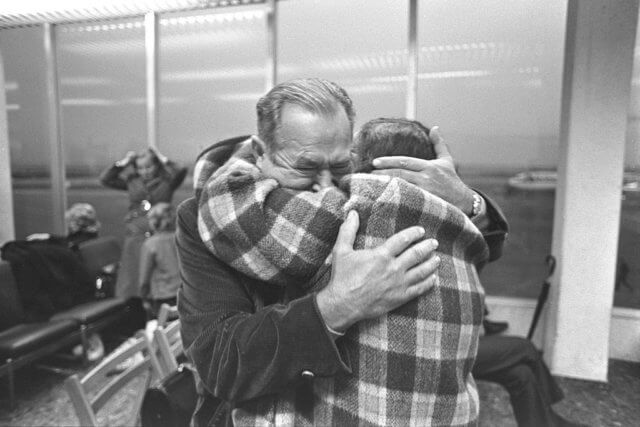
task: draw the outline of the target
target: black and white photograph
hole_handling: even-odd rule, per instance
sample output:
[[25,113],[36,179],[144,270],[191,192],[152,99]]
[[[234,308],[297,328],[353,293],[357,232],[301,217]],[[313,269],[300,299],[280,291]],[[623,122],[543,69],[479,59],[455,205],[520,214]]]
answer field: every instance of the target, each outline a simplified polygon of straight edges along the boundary
[[0,0],[0,426],[219,427],[376,427],[635,427],[640,421],[640,0]]

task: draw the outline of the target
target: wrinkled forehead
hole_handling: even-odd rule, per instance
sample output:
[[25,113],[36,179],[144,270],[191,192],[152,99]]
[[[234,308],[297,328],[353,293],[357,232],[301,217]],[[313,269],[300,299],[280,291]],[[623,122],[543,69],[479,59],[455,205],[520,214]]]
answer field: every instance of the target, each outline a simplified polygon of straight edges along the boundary
[[333,109],[320,111],[293,104],[288,104],[282,110],[279,122],[274,135],[274,151],[285,149],[292,146],[321,146],[324,150],[341,149],[350,149],[353,141],[352,126],[343,107],[337,103]]

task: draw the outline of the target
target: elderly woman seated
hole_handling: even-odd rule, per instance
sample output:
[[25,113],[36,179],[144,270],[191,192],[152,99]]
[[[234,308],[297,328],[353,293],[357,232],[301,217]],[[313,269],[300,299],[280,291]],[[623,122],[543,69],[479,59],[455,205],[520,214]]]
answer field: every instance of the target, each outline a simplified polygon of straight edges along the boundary
[[69,247],[76,249],[78,245],[88,240],[97,238],[101,225],[97,218],[96,212],[93,206],[87,203],[75,203],[65,213],[65,220],[67,233],[66,236],[57,236],[46,233],[35,233],[28,236],[25,240],[41,240],[54,239],[60,241],[66,241]]

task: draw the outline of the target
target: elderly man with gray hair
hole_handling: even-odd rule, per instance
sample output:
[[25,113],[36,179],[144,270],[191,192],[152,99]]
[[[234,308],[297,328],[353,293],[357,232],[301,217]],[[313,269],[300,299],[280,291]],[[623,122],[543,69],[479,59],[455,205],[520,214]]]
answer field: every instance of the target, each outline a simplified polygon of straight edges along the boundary
[[[323,246],[332,253],[331,267],[323,269],[322,287],[310,293],[305,287],[306,279],[292,275],[285,287],[272,285],[259,277],[225,264],[207,249],[198,230],[197,206],[207,206],[207,179],[226,162],[242,139],[215,144],[199,161],[196,198],[183,203],[179,209],[177,238],[183,282],[179,297],[184,343],[202,378],[204,387],[194,421],[198,425],[223,425],[233,423],[233,415],[252,402],[269,401],[265,395],[292,396],[294,422],[322,422],[328,418],[313,419],[317,407],[309,382],[315,377],[358,378],[363,363],[341,345],[355,326],[378,318],[424,294],[434,285],[439,260],[434,255],[434,239],[425,239],[424,225],[391,229],[395,234],[378,236],[371,247],[356,243],[359,218],[355,213],[337,218],[334,236]],[[349,172],[353,116],[351,101],[339,86],[316,78],[283,83],[274,89],[258,103],[259,138],[252,138],[257,168],[294,194],[302,190],[330,193],[332,185]],[[457,213],[471,215],[483,225],[492,258],[498,257],[507,225],[500,213],[460,181],[445,147],[441,143],[437,150],[439,158],[433,161],[404,158],[382,158],[373,163],[387,175],[397,175],[447,200]],[[350,413],[343,419],[350,423],[379,423],[370,419],[359,420]],[[388,372],[383,372],[385,387],[397,388]],[[234,173],[231,165],[247,153],[240,152],[224,167]],[[368,402],[365,398],[354,405],[366,409]],[[379,420],[382,424],[389,420],[384,414]],[[386,177],[381,182],[400,182]],[[402,388],[415,388],[406,384],[396,384]],[[432,418],[422,415],[424,422]],[[397,366],[392,360],[387,366]],[[251,228],[251,221],[243,226]]]

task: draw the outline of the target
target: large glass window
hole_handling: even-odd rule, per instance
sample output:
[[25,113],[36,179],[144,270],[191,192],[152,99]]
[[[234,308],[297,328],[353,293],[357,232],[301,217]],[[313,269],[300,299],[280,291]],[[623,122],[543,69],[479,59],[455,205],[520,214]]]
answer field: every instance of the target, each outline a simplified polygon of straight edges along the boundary
[[636,41],[628,118],[625,157],[625,181],[622,194],[621,218],[614,305],[625,307],[640,308],[640,246],[640,31],[636,36]]
[[[536,297],[546,273],[544,258],[551,250],[554,198],[553,186],[546,178],[552,179],[557,165],[566,2],[546,2],[543,9],[538,2],[498,0],[480,0],[471,7],[466,3],[437,0],[419,1],[419,60],[418,119],[429,125],[439,125],[459,166],[460,174],[466,182],[490,195],[503,209],[511,225],[511,232],[501,260],[486,266],[482,278],[488,294],[524,297]],[[531,180],[514,176],[519,173],[542,170],[543,174],[534,172]]]
[[[213,143],[222,139],[256,132],[255,106],[258,98],[264,94],[266,85],[266,14],[263,6],[226,8],[219,11],[209,11],[163,14],[159,25],[160,49],[160,71],[159,146],[162,152],[175,161],[191,167],[200,152]],[[175,196],[176,203],[192,195],[191,184],[187,183],[181,187]]]
[[44,50],[44,35],[42,27],[33,27],[0,30],[0,48],[3,54],[11,163],[14,206],[14,215],[16,238],[23,238],[32,233],[52,231],[53,225],[51,211],[52,204],[49,137],[48,132],[46,86],[46,68]]
[[278,82],[301,77],[323,77],[342,85],[353,99],[357,115],[357,125],[373,118],[384,116],[405,117],[407,60],[408,1],[364,0],[299,0],[279,3],[278,33],[279,61]]
[[57,27],[58,76],[59,82],[62,139],[65,153],[66,173],[69,186],[67,190],[68,204],[87,202],[94,206],[103,225],[102,233],[106,235],[123,235],[122,219],[127,210],[127,193],[101,187],[97,180],[101,171],[123,157],[127,151],[138,151],[146,146],[146,96],[144,26],[142,18],[134,19],[63,25]]

